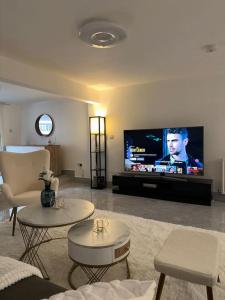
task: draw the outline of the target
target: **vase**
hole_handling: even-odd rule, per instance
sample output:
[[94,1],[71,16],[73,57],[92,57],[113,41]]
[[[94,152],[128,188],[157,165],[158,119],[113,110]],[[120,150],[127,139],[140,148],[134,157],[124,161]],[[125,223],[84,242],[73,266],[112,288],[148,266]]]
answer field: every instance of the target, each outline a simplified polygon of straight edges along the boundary
[[42,207],[52,207],[54,205],[55,201],[55,191],[50,188],[50,185],[45,185],[45,189],[41,192],[41,203]]

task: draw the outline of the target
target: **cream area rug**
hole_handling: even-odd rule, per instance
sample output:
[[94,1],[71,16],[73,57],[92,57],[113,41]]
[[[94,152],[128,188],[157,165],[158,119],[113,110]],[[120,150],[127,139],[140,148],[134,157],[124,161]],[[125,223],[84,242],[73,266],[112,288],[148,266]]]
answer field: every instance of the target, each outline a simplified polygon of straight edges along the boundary
[[[183,226],[167,223],[121,214],[100,210],[96,210],[94,217],[100,216],[104,216],[108,218],[114,218],[122,221],[129,226],[131,233],[131,251],[128,259],[131,273],[131,278],[141,280],[158,279],[159,274],[154,269],[153,261],[155,256],[159,251],[165,240],[173,229],[178,228],[184,228]],[[72,265],[72,261],[68,258],[67,251],[67,239],[61,239],[52,241],[41,246],[39,250],[40,256],[45,265],[50,276],[51,281],[66,288],[69,288],[67,277],[69,270]],[[207,300],[205,287],[186,282],[172,278],[166,277],[165,285],[163,291],[161,299],[164,300]],[[11,223],[0,223],[0,254],[18,259],[24,250],[24,246],[20,232],[19,226],[17,226],[15,238],[11,236]],[[222,287],[216,286],[214,289],[215,300],[220,300],[225,299],[225,264],[225,234],[214,231],[207,231],[218,237],[222,245],[220,269],[220,277]],[[102,280],[109,281],[115,279],[124,279],[126,272],[125,264],[121,263],[110,269]],[[73,273],[73,281],[78,286],[86,283],[86,277],[79,268]],[[55,235],[67,235],[68,227],[53,229],[50,232]],[[185,227],[188,230],[196,230],[204,232],[205,230],[191,227]]]

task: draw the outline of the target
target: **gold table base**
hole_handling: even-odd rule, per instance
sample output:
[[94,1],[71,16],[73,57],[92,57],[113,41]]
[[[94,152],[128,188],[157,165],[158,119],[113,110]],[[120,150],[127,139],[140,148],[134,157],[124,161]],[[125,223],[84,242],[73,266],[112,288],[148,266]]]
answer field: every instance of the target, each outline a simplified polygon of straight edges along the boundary
[[105,274],[109,269],[111,267],[125,260],[126,262],[127,275],[127,279],[131,278],[130,277],[130,271],[128,262],[127,258],[129,254],[128,252],[128,255],[122,259],[118,261],[111,264],[105,265],[90,265],[82,264],[76,261],[75,261],[71,258],[72,259],[74,263],[71,268],[68,275],[68,281],[71,287],[71,288],[76,289],[78,288],[73,284],[72,279],[72,275],[75,270],[79,267],[83,270],[86,275],[88,279],[88,282],[85,284],[90,284],[101,281],[101,280]]

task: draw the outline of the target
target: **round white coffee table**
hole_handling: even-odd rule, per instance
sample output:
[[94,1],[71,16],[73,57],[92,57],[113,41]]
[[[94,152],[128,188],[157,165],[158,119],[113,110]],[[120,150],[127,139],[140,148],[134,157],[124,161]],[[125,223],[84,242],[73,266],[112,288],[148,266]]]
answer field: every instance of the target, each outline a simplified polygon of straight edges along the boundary
[[97,219],[91,219],[75,225],[68,230],[68,253],[70,258],[72,259],[74,263],[68,275],[68,280],[71,287],[76,289],[75,285],[71,282],[72,273],[78,266],[82,269],[89,279],[88,283],[99,282],[110,267],[126,259],[127,275],[129,279],[130,275],[129,267],[127,259],[130,251],[130,230],[124,223],[113,219],[108,219],[104,225],[103,230],[98,232],[97,229]]
[[25,250],[20,259],[39,268],[42,274],[45,279],[49,279],[48,274],[42,262],[38,253],[38,250],[41,244],[48,242],[54,239],[63,238],[66,238],[64,237],[53,238],[48,232],[49,228],[59,227],[74,224],[85,220],[91,216],[94,212],[94,205],[90,202],[85,200],[77,199],[65,199],[63,208],[42,208],[40,202],[34,205],[30,205],[20,210],[17,215],[17,219],[20,226],[21,233],[24,241],[25,246]]

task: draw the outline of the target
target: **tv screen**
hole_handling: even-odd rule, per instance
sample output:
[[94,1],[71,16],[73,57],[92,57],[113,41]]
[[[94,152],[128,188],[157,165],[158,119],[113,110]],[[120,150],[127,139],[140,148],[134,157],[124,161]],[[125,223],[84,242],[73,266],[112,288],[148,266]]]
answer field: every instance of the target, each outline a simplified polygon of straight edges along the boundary
[[152,129],[132,130],[124,130],[124,147],[125,171],[134,172],[147,172],[189,175],[203,175],[204,168],[203,153],[203,127],[179,127],[175,128]]

